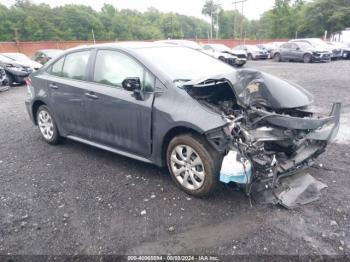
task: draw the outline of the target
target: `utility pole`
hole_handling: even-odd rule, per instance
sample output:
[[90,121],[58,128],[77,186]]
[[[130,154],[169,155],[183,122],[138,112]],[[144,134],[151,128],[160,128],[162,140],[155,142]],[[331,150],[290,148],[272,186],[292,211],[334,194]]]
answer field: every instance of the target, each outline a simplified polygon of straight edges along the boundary
[[217,18],[216,29],[216,39],[218,39],[219,27],[219,19],[218,21],[219,17],[219,12],[216,13]]
[[236,5],[240,3],[242,4],[241,7],[241,13],[242,17],[241,21],[240,40],[242,45],[243,37],[243,26],[244,10],[244,3],[249,0],[235,0],[233,3],[235,6],[236,9]]
[[94,31],[92,27],[92,36],[94,44],[96,44]]
[[212,39],[213,35],[213,15],[211,10],[211,22],[210,35],[210,39]]

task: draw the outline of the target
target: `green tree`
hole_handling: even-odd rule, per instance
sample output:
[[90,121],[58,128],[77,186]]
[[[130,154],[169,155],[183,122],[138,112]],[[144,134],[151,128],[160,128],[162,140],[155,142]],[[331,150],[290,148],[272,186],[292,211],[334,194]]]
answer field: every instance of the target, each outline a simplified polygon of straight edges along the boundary
[[210,17],[211,25],[210,31],[210,35],[211,39],[213,37],[214,25],[215,24],[217,15],[220,11],[220,5],[216,4],[213,0],[206,0],[206,1],[202,9],[202,14],[206,15]]

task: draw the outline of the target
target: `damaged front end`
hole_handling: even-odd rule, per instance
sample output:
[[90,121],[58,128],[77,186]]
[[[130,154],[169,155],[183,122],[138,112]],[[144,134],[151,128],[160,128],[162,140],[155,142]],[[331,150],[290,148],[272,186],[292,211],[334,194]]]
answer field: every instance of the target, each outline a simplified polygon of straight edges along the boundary
[[323,116],[312,112],[309,108],[313,101],[312,95],[302,88],[267,74],[252,70],[237,70],[234,75],[217,76],[186,82],[183,87],[195,99],[205,106],[221,115],[228,122],[225,127],[210,131],[206,134],[209,142],[220,152],[224,155],[220,176],[220,180],[225,183],[233,182],[245,185],[246,192],[254,198],[270,202],[278,203],[288,208],[292,208],[300,204],[308,203],[318,199],[320,192],[326,185],[316,180],[306,171],[314,162],[317,157],[324,152],[327,145],[338,133],[341,107],[341,103],[335,103],[329,115]]

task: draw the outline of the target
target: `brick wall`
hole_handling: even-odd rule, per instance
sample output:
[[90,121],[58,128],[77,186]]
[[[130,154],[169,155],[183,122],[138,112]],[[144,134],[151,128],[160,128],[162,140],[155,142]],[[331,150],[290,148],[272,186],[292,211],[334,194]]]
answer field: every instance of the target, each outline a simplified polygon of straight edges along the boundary
[[[40,41],[36,42],[0,42],[0,52],[20,52],[25,54],[31,57],[37,50],[44,49],[66,49],[74,47],[81,45],[89,45],[93,44],[93,41]],[[238,45],[244,43],[242,41],[235,39],[221,39],[219,40],[197,39],[197,42],[204,44],[205,43],[217,43],[224,44],[231,48]],[[264,39],[260,40],[244,40],[245,44],[255,44],[272,42],[279,41],[288,41],[288,39]],[[111,41],[96,41],[96,43],[106,43]]]
[[[81,45],[89,45],[93,44],[93,41],[40,41],[36,42],[0,42],[0,53],[3,52],[20,52],[25,54],[29,56],[32,56],[37,50],[44,49],[66,49],[74,47]],[[109,41],[107,41],[96,41],[96,43],[105,43]]]

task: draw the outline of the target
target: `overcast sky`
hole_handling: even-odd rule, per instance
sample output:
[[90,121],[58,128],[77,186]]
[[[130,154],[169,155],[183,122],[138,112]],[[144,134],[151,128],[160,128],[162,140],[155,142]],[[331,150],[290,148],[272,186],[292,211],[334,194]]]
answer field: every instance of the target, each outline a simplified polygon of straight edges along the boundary
[[[46,1],[38,0],[30,0],[35,3],[46,3],[52,6],[57,6],[67,4],[81,4],[88,5],[99,11],[105,2],[113,5],[119,9],[126,9],[124,8],[135,9],[141,11],[145,11],[148,7],[152,6],[163,12],[176,12],[182,14],[194,16],[201,18],[203,18],[201,11],[206,0],[50,0]],[[247,0],[244,5],[244,15],[250,19],[258,19],[261,15],[263,13],[273,7],[274,0]],[[230,10],[234,9],[233,0],[216,0],[215,2],[219,3],[226,10]],[[13,4],[16,0],[1,0],[2,3],[9,5]],[[237,4],[237,8],[241,11],[241,4]]]

